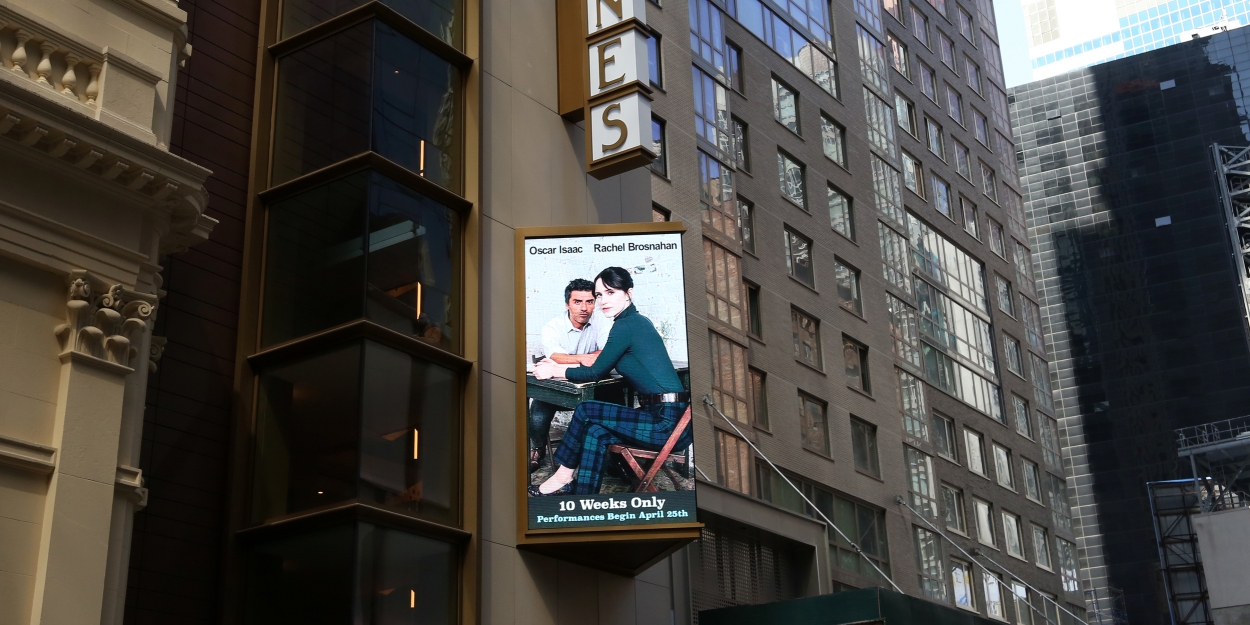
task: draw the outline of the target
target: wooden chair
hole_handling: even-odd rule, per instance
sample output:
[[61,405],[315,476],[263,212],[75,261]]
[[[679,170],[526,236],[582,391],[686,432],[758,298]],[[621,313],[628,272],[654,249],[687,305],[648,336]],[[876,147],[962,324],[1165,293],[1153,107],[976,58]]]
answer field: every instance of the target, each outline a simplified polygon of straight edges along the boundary
[[[689,406],[685,411],[665,444],[658,452],[649,450],[628,447],[621,445],[608,445],[608,452],[621,455],[625,462],[634,473],[639,483],[629,492],[659,492],[654,484],[654,480],[661,467],[670,459],[676,464],[685,465],[687,461],[686,455],[669,456],[683,432],[689,425],[691,418],[691,410]],[[638,461],[639,459],[651,461],[650,467],[645,471]]]

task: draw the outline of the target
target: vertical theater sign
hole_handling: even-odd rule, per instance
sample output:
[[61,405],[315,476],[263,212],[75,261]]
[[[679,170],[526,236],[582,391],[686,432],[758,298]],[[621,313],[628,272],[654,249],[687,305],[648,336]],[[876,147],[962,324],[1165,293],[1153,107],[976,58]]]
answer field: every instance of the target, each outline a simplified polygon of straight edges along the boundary
[[559,0],[557,4],[559,46],[559,112],[568,120],[585,122],[587,172],[596,178],[603,179],[632,169],[649,165],[657,156],[650,145],[651,91],[648,79],[648,39],[645,0]]

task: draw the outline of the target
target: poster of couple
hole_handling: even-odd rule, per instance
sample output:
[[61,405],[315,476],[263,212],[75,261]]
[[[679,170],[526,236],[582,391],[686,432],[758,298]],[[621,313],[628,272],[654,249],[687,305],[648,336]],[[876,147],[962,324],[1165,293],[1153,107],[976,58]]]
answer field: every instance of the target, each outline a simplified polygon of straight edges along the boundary
[[523,237],[523,307],[525,390],[519,417],[524,420],[523,465],[529,529],[668,524],[695,522],[694,456],[681,232],[666,232]]

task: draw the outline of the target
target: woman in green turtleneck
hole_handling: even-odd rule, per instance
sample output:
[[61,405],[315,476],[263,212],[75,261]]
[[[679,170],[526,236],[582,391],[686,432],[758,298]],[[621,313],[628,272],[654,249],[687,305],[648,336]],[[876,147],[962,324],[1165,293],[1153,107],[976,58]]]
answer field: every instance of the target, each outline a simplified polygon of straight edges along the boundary
[[[539,380],[562,376],[572,382],[589,382],[605,379],[614,367],[639,393],[640,409],[590,399],[578,405],[559,449],[553,457],[560,467],[545,483],[529,488],[530,496],[573,494],[598,494],[608,445],[617,444],[658,449],[666,442],[689,404],[689,394],[682,386],[663,341],[651,321],[639,313],[632,303],[633,278],[624,268],[608,267],[595,278],[595,297],[604,315],[614,320],[606,345],[591,366],[562,365],[546,359],[535,366],[534,374]],[[691,430],[686,428],[673,451],[682,451],[692,443]]]

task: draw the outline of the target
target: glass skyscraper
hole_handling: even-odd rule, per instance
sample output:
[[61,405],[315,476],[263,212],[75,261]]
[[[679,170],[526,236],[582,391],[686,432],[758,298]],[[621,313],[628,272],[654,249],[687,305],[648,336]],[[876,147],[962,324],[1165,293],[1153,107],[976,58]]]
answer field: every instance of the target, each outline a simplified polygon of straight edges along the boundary
[[1074,531],[1081,550],[1084,590],[1091,609],[1109,609],[1090,600],[1122,592],[1128,623],[1148,625],[1170,623],[1145,482],[1189,477],[1188,463],[1178,464],[1175,429],[1244,415],[1250,402],[1250,352],[1236,265],[1215,175],[1211,144],[1247,145],[1250,141],[1246,91],[1241,76],[1250,69],[1250,28],[1240,28],[1012,88],[1011,111],[1047,345]]

